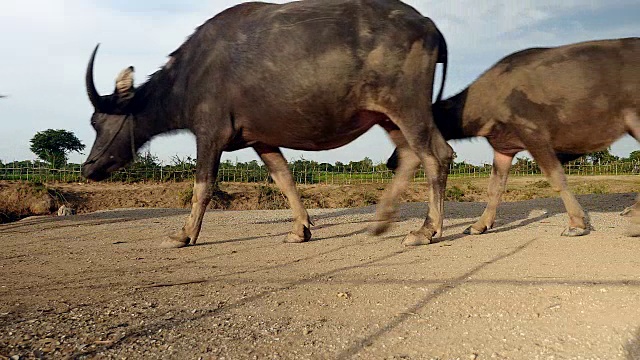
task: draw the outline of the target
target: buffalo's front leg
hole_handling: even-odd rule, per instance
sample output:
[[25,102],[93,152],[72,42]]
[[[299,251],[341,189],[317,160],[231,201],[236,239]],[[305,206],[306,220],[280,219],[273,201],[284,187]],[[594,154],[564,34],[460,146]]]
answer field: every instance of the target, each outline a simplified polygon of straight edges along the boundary
[[555,192],[559,193],[567,211],[569,218],[569,225],[561,235],[572,237],[585,235],[589,233],[591,229],[589,222],[588,216],[584,211],[573,194],[569,190],[563,168],[554,151],[549,145],[549,140],[538,141],[534,141],[524,137],[525,145],[546,176],[552,188]]
[[292,210],[294,219],[293,230],[285,237],[285,242],[294,243],[298,243],[308,241],[311,237],[310,226],[312,225],[308,213],[303,204],[296,188],[295,183],[286,161],[280,150],[276,147],[261,144],[253,146],[254,148],[268,168],[271,176],[276,184],[286,197]]
[[389,187],[382,195],[376,208],[375,223],[370,227],[370,231],[375,235],[380,235],[387,231],[396,212],[398,204],[398,200],[405,191],[420,164],[420,160],[414,152],[410,148],[400,130],[394,127],[384,127],[389,136],[396,146],[396,152],[397,158],[395,172],[392,182]]
[[470,235],[475,235],[482,234],[493,227],[495,222],[497,206],[498,206],[505,189],[509,171],[515,154],[505,154],[495,151],[494,152],[494,160],[488,188],[488,201],[487,206],[479,220],[464,231],[465,234]]
[[198,141],[196,172],[195,181],[192,198],[191,212],[184,225],[181,229],[162,244],[162,247],[169,248],[178,248],[196,244],[201,228],[204,215],[207,207],[211,199],[213,188],[220,160],[221,152],[218,146],[207,146]]

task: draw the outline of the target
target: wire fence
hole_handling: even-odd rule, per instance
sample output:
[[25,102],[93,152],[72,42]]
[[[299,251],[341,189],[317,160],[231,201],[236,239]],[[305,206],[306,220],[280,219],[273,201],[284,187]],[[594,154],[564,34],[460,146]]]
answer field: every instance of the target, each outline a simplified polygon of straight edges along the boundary
[[[290,167],[297,184],[356,184],[389,183],[394,174],[383,165],[364,170],[346,166],[336,168],[327,166]],[[45,164],[27,164],[23,162],[18,166],[0,166],[0,180],[13,180],[43,182],[86,182],[87,180],[81,175],[82,171],[81,165],[72,165],[59,169],[50,168]],[[194,179],[195,167],[189,164],[188,166],[133,166],[115,172],[105,181],[112,182],[171,182],[190,181]],[[599,164],[581,163],[571,163],[564,166],[566,175],[640,175],[640,162],[626,161]],[[267,168],[263,166],[251,166],[242,164],[232,165],[227,164],[219,169],[217,180],[221,182],[250,183],[271,182]],[[490,177],[491,172],[491,164],[477,166],[464,163],[455,163],[450,169],[449,177],[472,178]],[[520,161],[513,165],[510,172],[510,176],[534,176],[543,174],[534,161]],[[427,182],[424,172],[421,168],[413,177],[413,182]]]

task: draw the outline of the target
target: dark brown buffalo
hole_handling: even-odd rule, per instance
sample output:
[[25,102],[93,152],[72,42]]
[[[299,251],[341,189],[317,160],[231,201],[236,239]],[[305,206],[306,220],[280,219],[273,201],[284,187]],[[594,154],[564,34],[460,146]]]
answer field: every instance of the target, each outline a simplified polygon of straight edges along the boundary
[[[168,63],[138,88],[133,88],[133,67],[127,68],[117,77],[115,93],[105,96],[99,96],[93,81],[93,67],[97,46],[90,60],[86,75],[87,90],[95,111],[90,121],[98,134],[82,173],[89,179],[100,180],[130,162],[138,148],[157,135],[183,129],[190,130],[197,138],[197,167],[191,213],[183,228],[164,245],[181,247],[197,241],[206,207],[210,199],[222,152],[253,147],[267,166],[275,182],[288,198],[294,214],[294,227],[286,239],[292,243],[310,239],[310,219],[301,201],[288,167],[278,147],[315,151],[340,147],[354,140],[375,125],[383,126],[400,149],[411,149],[426,167],[431,187],[429,213],[423,227],[405,238],[407,244],[428,243],[433,236],[442,232],[443,193],[452,151],[433,123],[431,108],[434,75],[437,61],[446,64],[446,45],[443,37],[433,22],[402,2],[391,0],[306,0],[285,4],[245,3],[226,10],[203,24],[187,41],[171,54]],[[397,195],[406,185],[407,175],[400,174],[378,207],[374,233],[380,233],[388,227]]]
[[[496,64],[460,93],[448,99],[435,103],[433,109],[436,123],[446,140],[484,136],[494,149],[493,168],[488,191],[488,204],[481,218],[466,230],[466,234],[481,234],[493,227],[499,202],[506,185],[508,173],[514,157],[519,151],[528,150],[540,167],[555,191],[559,192],[569,215],[569,225],[562,235],[575,236],[587,234],[591,228],[587,216],[568,187],[561,162],[572,160],[584,154],[605,149],[622,136],[629,134],[640,142],[640,38],[592,41],[551,48],[532,48],[509,55]],[[391,169],[401,163],[395,151],[387,163]],[[640,211],[634,210],[632,222],[639,223]]]

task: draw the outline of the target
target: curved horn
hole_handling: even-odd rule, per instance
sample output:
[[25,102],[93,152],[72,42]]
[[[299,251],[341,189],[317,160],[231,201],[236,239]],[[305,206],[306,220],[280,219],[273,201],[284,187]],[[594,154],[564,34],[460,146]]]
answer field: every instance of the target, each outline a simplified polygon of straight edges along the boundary
[[86,90],[89,98],[91,102],[95,109],[99,109],[100,107],[101,98],[94,84],[93,71],[95,57],[100,44],[97,44],[91,56],[89,63],[87,67],[85,79],[86,85]]

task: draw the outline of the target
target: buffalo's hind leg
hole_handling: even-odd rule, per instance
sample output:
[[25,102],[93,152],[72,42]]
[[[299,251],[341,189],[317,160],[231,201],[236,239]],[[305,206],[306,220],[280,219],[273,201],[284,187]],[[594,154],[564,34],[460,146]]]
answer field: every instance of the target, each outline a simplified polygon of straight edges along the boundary
[[443,232],[444,208],[444,194],[446,186],[449,168],[453,155],[453,151],[435,127],[431,129],[430,139],[424,143],[415,139],[411,143],[417,154],[421,155],[422,162],[429,185],[429,210],[423,226],[419,230],[409,233],[402,242],[406,246],[411,246],[422,245],[431,243],[432,238],[442,236]]
[[271,176],[276,184],[287,198],[293,213],[294,219],[293,230],[285,237],[285,242],[292,243],[300,243],[310,240],[311,236],[310,226],[313,225],[297,191],[294,180],[286,161],[280,150],[276,147],[272,147],[261,144],[253,146],[254,148],[268,168]]
[[430,244],[433,237],[442,235],[444,211],[444,192],[448,175],[449,166],[453,157],[453,150],[447,143],[435,125],[430,108],[413,107],[412,109],[397,116],[389,117],[402,133],[391,132],[385,127],[398,147],[400,154],[399,167],[390,186],[378,205],[376,218],[378,223],[377,228],[385,229],[384,223],[389,221],[390,216],[395,208],[394,200],[406,187],[411,175],[420,161],[423,165],[429,186],[429,210],[423,226],[418,230],[408,234],[403,241],[405,247]]
[[494,150],[494,160],[488,188],[488,199],[487,206],[479,220],[465,230],[463,234],[472,235],[477,235],[485,233],[489,229],[493,228],[495,221],[497,208],[501,200],[501,197],[504,192],[513,158],[516,154],[504,154]]
[[193,190],[191,212],[184,225],[178,232],[170,236],[168,240],[164,241],[161,246],[165,248],[178,248],[196,244],[201,228],[206,209],[211,199],[222,152],[221,147],[217,144],[205,144],[198,139],[197,144],[197,158],[195,182]]
[[[627,236],[640,237],[640,193],[636,198],[636,203],[625,210],[630,217],[629,227],[627,231]],[[628,128],[628,133],[635,138],[638,143],[640,143],[640,117],[637,111],[627,110],[624,114],[624,118]]]

